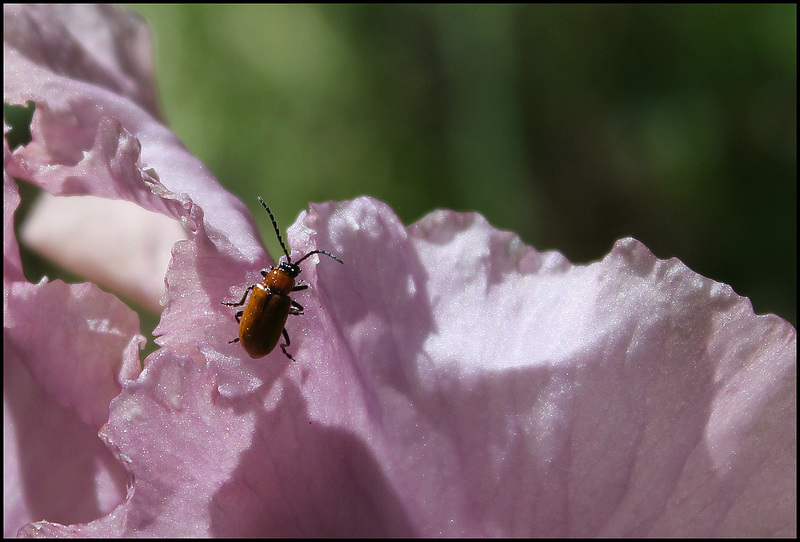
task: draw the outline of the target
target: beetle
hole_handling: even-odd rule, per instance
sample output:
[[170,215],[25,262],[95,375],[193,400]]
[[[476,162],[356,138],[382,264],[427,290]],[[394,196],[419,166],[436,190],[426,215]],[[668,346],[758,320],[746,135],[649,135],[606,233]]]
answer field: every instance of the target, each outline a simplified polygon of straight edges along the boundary
[[268,213],[279,242],[287,260],[260,272],[264,280],[248,287],[238,302],[222,302],[223,305],[234,307],[245,305],[248,294],[251,294],[244,309],[236,313],[235,317],[239,325],[238,337],[231,340],[229,344],[239,342],[251,358],[260,358],[273,351],[282,334],[285,340],[280,346],[283,352],[290,360],[295,361],[286,349],[291,343],[285,325],[289,315],[303,315],[303,307],[289,296],[290,293],[307,289],[309,285],[303,281],[294,281],[301,271],[299,265],[302,261],[315,254],[324,254],[343,264],[342,260],[330,252],[322,250],[313,250],[293,263],[284,243],[274,215],[262,198],[258,197],[261,204]]

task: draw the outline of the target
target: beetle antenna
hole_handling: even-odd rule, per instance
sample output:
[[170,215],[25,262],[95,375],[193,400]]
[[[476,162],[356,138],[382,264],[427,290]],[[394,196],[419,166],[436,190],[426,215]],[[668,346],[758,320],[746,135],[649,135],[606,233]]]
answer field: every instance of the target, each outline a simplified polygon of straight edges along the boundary
[[258,199],[269,215],[276,234],[278,238],[280,244],[287,258],[288,263],[292,263],[289,253],[284,243],[278,226],[275,218],[270,208],[259,195]]
[[327,251],[321,250],[313,250],[302,257],[293,264],[297,265],[304,260],[310,256],[316,254],[324,254],[329,256],[340,263],[344,263],[340,258],[331,253]]

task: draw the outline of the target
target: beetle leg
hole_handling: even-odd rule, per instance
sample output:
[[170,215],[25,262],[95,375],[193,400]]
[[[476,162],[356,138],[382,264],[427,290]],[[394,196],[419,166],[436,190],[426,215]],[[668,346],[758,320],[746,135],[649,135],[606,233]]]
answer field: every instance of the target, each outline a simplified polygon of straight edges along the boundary
[[290,345],[290,339],[288,333],[285,328],[281,331],[286,341],[285,343],[280,345],[283,352],[291,361],[297,361],[287,352],[286,347]]
[[293,315],[302,315],[304,310],[302,306],[300,304],[293,300],[291,300],[291,304],[290,306],[289,313]]
[[[242,298],[239,302],[234,303],[230,302],[222,302],[223,305],[234,307],[243,305],[248,294],[252,290],[254,286],[251,286],[246,289]],[[235,313],[235,319],[239,324],[244,311],[239,311]],[[239,341],[239,337],[237,337],[228,342],[231,344]]]
[[310,286],[309,284],[303,281],[298,281],[298,282],[292,289],[293,293],[295,291],[299,291],[304,290],[309,288]]
[[251,285],[245,290],[244,294],[239,302],[234,303],[232,302],[222,302],[223,305],[232,307],[235,306],[239,306],[243,305],[248,294],[253,288],[255,286]]

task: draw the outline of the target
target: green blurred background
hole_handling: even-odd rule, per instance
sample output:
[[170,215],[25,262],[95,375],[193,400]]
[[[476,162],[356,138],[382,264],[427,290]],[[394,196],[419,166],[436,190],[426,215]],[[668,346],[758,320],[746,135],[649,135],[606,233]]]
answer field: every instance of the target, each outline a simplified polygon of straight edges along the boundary
[[367,194],[388,202],[407,225],[436,208],[479,211],[497,228],[512,230],[539,250],[557,249],[577,264],[603,258],[618,237],[635,236],[662,258],[676,256],[697,272],[733,286],[737,293],[750,297],[757,313],[774,312],[796,324],[796,5],[635,6],[519,5],[320,5],[131,5],[150,22],[155,37],[157,79],[167,121],[189,147],[260,219],[268,248],[277,248],[255,196],[262,195],[273,207],[284,229],[310,201],[341,200]]

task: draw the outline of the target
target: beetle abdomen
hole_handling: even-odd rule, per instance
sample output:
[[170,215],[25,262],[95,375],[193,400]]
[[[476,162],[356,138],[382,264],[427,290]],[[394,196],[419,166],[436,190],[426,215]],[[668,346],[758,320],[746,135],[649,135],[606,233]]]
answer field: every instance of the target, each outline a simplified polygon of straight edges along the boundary
[[288,317],[291,300],[288,295],[272,291],[259,282],[253,288],[250,299],[242,315],[240,326],[240,342],[247,352],[253,358],[263,357],[272,351],[278,343]]

